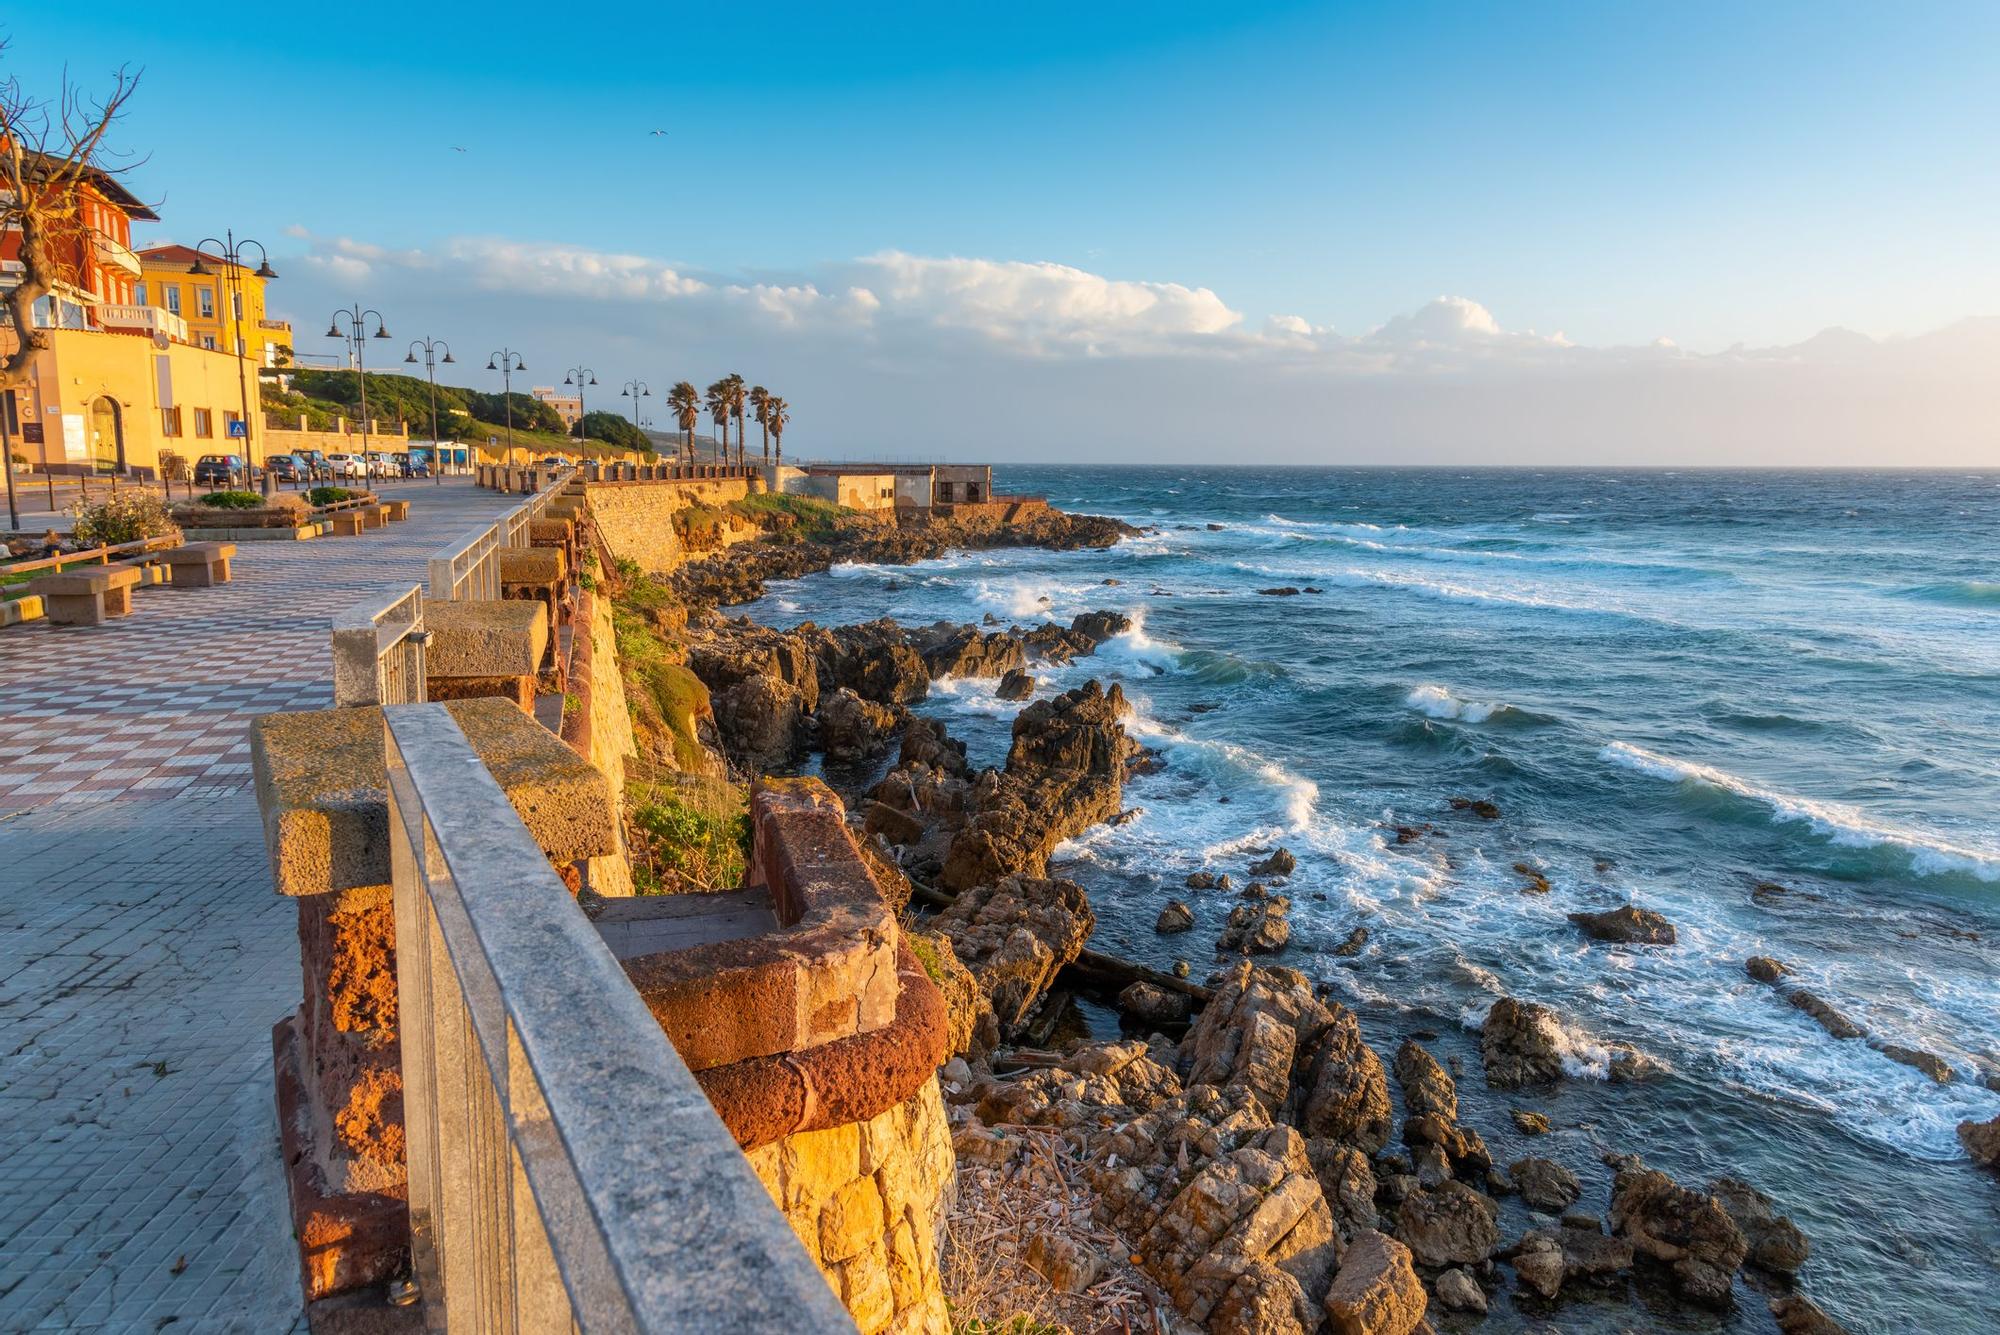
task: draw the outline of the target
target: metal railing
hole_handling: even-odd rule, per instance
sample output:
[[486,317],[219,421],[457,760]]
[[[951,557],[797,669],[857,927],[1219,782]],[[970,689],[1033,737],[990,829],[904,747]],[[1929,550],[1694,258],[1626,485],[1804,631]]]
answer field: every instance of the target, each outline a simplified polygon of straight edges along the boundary
[[424,627],[422,587],[411,584],[360,602],[334,618],[332,633],[334,704],[340,707],[417,703],[425,700],[425,643],[429,637]]
[[429,598],[438,602],[499,599],[501,595],[498,557],[503,538],[498,524],[490,524],[467,535],[457,543],[432,555],[428,560]]
[[641,998],[443,705],[390,708],[384,712],[413,1268],[430,1330],[462,1331],[706,1332],[853,1331],[853,1326]]

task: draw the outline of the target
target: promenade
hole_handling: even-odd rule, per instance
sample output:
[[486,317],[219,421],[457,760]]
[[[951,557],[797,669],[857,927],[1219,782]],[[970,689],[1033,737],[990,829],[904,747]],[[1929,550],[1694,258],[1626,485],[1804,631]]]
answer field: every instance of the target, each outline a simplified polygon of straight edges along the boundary
[[0,980],[0,1331],[283,1331],[303,1329],[295,1249],[284,1196],[270,1074],[270,1029],[300,997],[295,907],[272,893],[250,778],[246,725],[255,714],[330,705],[329,614],[392,582],[421,582],[429,553],[510,507],[510,499],[454,479],[394,485],[384,494],[412,501],[410,520],[357,538],[239,544],[233,583],[215,588],[139,590],[131,616],[89,629],[33,623],[0,631]]

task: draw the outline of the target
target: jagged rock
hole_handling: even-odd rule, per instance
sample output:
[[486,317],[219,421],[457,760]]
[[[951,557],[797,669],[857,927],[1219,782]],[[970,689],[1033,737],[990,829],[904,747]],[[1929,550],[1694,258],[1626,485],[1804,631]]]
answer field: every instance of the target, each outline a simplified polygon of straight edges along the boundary
[[1634,1260],[1634,1250],[1629,1240],[1605,1236],[1598,1220],[1565,1214],[1559,1234],[1566,1277],[1603,1278],[1631,1268]]
[[1487,1084],[1501,1089],[1560,1080],[1564,1074],[1561,1063],[1562,1036],[1560,1023],[1553,1011],[1539,1004],[1503,997],[1494,1003],[1482,1025],[1482,1048]]
[[1288,877],[1294,873],[1297,863],[1296,857],[1287,849],[1280,847],[1267,857],[1251,865],[1248,869],[1250,876],[1262,876]]
[[1425,1143],[1414,1148],[1412,1154],[1415,1176],[1419,1185],[1426,1188],[1436,1186],[1453,1178],[1451,1163],[1441,1146],[1435,1143]]
[[1891,1060],[1918,1070],[1940,1085],[1949,1083],[1956,1077],[1953,1068],[1940,1057],[1925,1051],[1891,1043],[1880,1043],[1876,1049]]
[[997,698],[1010,701],[1023,700],[1031,698],[1038,684],[1037,679],[1026,671],[1018,668],[1003,673],[996,689]]
[[1515,1189],[1512,1178],[1504,1166],[1494,1164],[1488,1168],[1486,1175],[1486,1187],[1488,1194],[1497,1198],[1513,1194]]
[[1801,1294],[1768,1299],[1768,1306],[1782,1335],[1848,1335],[1847,1330],[1810,1300]]
[[932,680],[947,676],[977,678],[1002,677],[1009,672],[1022,670],[1025,663],[1025,651],[1021,639],[1003,632],[987,633],[973,626],[940,622],[931,627],[911,632],[910,637]]
[[997,1027],[988,1001],[973,975],[958,958],[951,940],[940,932],[907,930],[907,938],[927,973],[943,995],[947,1010],[948,1050],[955,1055],[990,1049],[998,1039]]
[[1488,1309],[1488,1301],[1484,1292],[1469,1272],[1460,1268],[1452,1268],[1439,1275],[1435,1284],[1435,1291],[1439,1302],[1447,1309],[1485,1314]]
[[[1233,880],[1226,872],[1215,876],[1213,888],[1221,892],[1229,892],[1233,887]],[[1250,888],[1246,887],[1246,895]]]
[[1585,935],[1597,940],[1618,943],[1669,946],[1677,942],[1677,934],[1673,924],[1656,912],[1629,905],[1606,911],[1594,913],[1570,913],[1569,920],[1577,925]]
[[1189,931],[1194,926],[1195,920],[1190,906],[1180,901],[1171,901],[1161,910],[1156,922],[1156,932],[1163,934],[1174,934]]
[[1375,1205],[1376,1181],[1368,1156],[1363,1151],[1342,1142],[1321,1138],[1307,1140],[1308,1156],[1341,1236],[1352,1239],[1359,1231],[1377,1228],[1378,1216]]
[[1614,1179],[1610,1211],[1612,1233],[1629,1241],[1636,1252],[1668,1267],[1678,1290],[1691,1300],[1717,1306],[1728,1303],[1735,1275],[1748,1255],[1749,1243],[1730,1215],[1714,1197],[1683,1188],[1665,1173],[1647,1168],[1635,1159],[1619,1168]]
[[1220,952],[1276,953],[1289,943],[1290,931],[1288,916],[1291,901],[1284,896],[1240,903],[1232,908],[1216,947]]
[[951,738],[942,722],[912,715],[905,725],[897,763],[900,769],[920,763],[943,774],[963,776],[967,772],[966,747],[963,741]]
[[785,768],[795,763],[803,752],[809,708],[809,693],[779,678],[753,674],[721,689],[711,688],[711,705],[719,738],[729,759],[744,769],[757,772]]
[[1968,1154],[1976,1164],[1989,1168],[2000,1169],[2000,1115],[1984,1123],[1969,1120],[1959,1123],[1956,1129],[1957,1136]]
[[1334,1002],[1326,1007],[1327,1023],[1304,1050],[1304,1097],[1297,1124],[1311,1137],[1341,1141],[1371,1153],[1386,1144],[1392,1117],[1386,1078],[1380,1059],[1363,1039],[1355,1016],[1345,1008]]
[[1282,1270],[1259,1262],[1243,1266],[1225,1295],[1212,1309],[1206,1325],[1211,1335],[1307,1335],[1318,1326],[1313,1309],[1298,1281]]
[[1565,1277],[1566,1263],[1562,1246],[1554,1234],[1546,1230],[1537,1229],[1528,1231],[1510,1250],[1512,1263],[1522,1284],[1547,1299],[1553,1299],[1559,1293]]
[[1530,1207],[1549,1213],[1559,1213],[1575,1203],[1581,1194],[1581,1183],[1575,1174],[1561,1164],[1546,1158],[1530,1157],[1515,1161],[1511,1166],[1510,1174],[1523,1199]]
[[1470,1128],[1450,1122],[1435,1114],[1420,1114],[1406,1119],[1404,1130],[1404,1142],[1414,1148],[1434,1146],[1456,1167],[1477,1172],[1487,1171],[1492,1166],[1491,1155],[1479,1134]]
[[1836,1039],[1866,1038],[1867,1031],[1831,1005],[1807,989],[1795,988],[1783,993],[1790,1004],[1808,1014]]
[[854,764],[884,751],[901,721],[897,709],[865,699],[843,685],[823,697],[817,714],[821,743],[829,761],[838,764]]
[[1330,952],[1337,957],[1349,958],[1359,956],[1369,940],[1369,930],[1364,926],[1356,926],[1342,942]]
[[1123,1013],[1143,1023],[1159,1025],[1185,1021],[1190,1013],[1191,1001],[1185,994],[1171,991],[1140,979],[1129,985],[1118,994],[1118,1006]]
[[1455,1083],[1427,1050],[1407,1038],[1398,1050],[1394,1062],[1394,1073],[1401,1088],[1404,1111],[1413,1118],[1433,1113],[1448,1123],[1456,1123],[1458,1111]]
[[1012,745],[1003,771],[985,771],[973,785],[967,800],[974,813],[953,837],[940,874],[947,888],[961,890],[1011,874],[1042,875],[1056,844],[1118,814],[1125,770],[1139,752],[1120,722],[1130,710],[1118,685],[1106,691],[1094,680],[1061,696],[1029,704],[1014,721]]
[[1753,979],[1768,984],[1776,984],[1779,980],[1792,972],[1790,968],[1773,958],[1764,956],[1753,956],[1746,960],[1745,966],[1746,972]]
[[1189,874],[1185,880],[1184,884],[1186,888],[1194,890],[1210,890],[1216,887],[1216,876],[1208,871],[1198,871]]
[[1535,1136],[1546,1134],[1552,1129],[1549,1119],[1545,1115],[1532,1111],[1517,1108],[1510,1110],[1511,1118],[1519,1131],[1524,1135]]
[[1449,807],[1454,810],[1468,810],[1483,820],[1494,820],[1499,818],[1501,814],[1499,807],[1490,800],[1480,799],[1470,799],[1459,795],[1449,798]]
[[962,892],[955,903],[933,918],[933,928],[947,936],[989,1000],[1003,1035],[1010,1035],[1026,1022],[1059,969],[1074,960],[1094,929],[1095,919],[1084,891],[1074,881],[1009,877],[997,883]]
[[1064,1293],[1080,1293],[1097,1280],[1106,1263],[1105,1258],[1093,1248],[1057,1233],[1039,1229],[1031,1235],[1023,1254],[1026,1264],[1042,1276],[1056,1291]]
[[1742,1180],[1723,1176],[1710,1185],[1709,1192],[1727,1213],[1748,1241],[1748,1262],[1765,1270],[1788,1275],[1795,1274],[1808,1258],[1811,1246],[1805,1235],[1788,1217],[1778,1215],[1770,1198]]
[[1395,1236],[1407,1245],[1419,1263],[1431,1267],[1485,1262],[1499,1243],[1498,1206],[1489,1198],[1458,1181],[1446,1181],[1433,1188],[1422,1188],[1409,1194],[1400,1205]]
[[1365,1230],[1352,1239],[1322,1306],[1337,1335],[1408,1335],[1424,1323],[1427,1297],[1413,1266],[1410,1248],[1374,1230]]
[[1071,632],[1086,637],[1096,646],[1132,629],[1133,623],[1130,616],[1116,611],[1100,610],[1080,614],[1073,619],[1070,628]]

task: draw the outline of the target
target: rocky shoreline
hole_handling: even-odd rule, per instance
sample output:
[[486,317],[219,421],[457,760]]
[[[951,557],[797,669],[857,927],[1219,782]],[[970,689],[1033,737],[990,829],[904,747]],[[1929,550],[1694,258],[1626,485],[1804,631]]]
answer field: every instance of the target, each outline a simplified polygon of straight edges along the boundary
[[[900,564],[979,546],[1105,547],[1132,531],[1116,521],[1050,512],[1020,530],[850,530],[828,543],[773,538],[676,572],[645,613],[676,634],[707,702],[692,724],[717,762],[743,774],[794,768],[817,752],[831,782],[854,775],[843,791],[857,835],[951,1005],[954,1056],[943,1072],[960,1161],[1006,1169],[1044,1152],[1051,1133],[1067,1148],[1096,1221],[1119,1237],[1129,1256],[1065,1254],[1035,1268],[1059,1289],[1078,1291],[1120,1267],[1136,1267],[1171,1300],[1181,1320],[1212,1331],[1407,1334],[1448,1316],[1454,1330],[1480,1318],[1503,1290],[1524,1310],[1554,1320],[1566,1298],[1723,1309],[1754,1293],[1786,1335],[1822,1335],[1842,1328],[1796,1287],[1809,1241],[1754,1185],[1726,1176],[1690,1186],[1624,1152],[1605,1152],[1609,1196],[1589,1203],[1574,1166],[1537,1154],[1497,1162],[1482,1131],[1461,1120],[1457,1078],[1415,1034],[1383,1064],[1353,1014],[1297,970],[1251,960],[1285,951],[1297,857],[1280,847],[1245,855],[1240,873],[1189,876],[1190,894],[1231,896],[1211,973],[1182,960],[1166,975],[1088,951],[1096,919],[1082,886],[1050,873],[1050,854],[1065,840],[1126,815],[1124,784],[1156,762],[1126,731],[1123,692],[1094,681],[1021,709],[1002,765],[978,771],[941,724],[910,712],[939,678],[991,678],[1005,699],[1032,698],[1037,666],[1086,659],[1131,623],[1117,612],[1086,613],[1066,625],[867,624],[775,630],[719,610],[761,596],[766,580],[796,578],[848,560]],[[1500,997],[1479,1034],[1484,1083],[1529,1099],[1566,1078],[1567,1039],[1560,1016],[1530,1001]],[[1660,914],[1630,905],[1570,917],[1581,937],[1614,949],[1673,949],[1678,934]],[[1834,1041],[1868,1038],[1823,999],[1784,983],[1785,965],[1758,957],[1745,968],[1822,1022]],[[1123,1041],[1093,1041],[1063,1023],[1070,991],[1092,992],[1124,1015]],[[1959,1128],[1968,1151],[1983,1164],[2000,1159],[2000,1122]],[[1614,1047],[1606,1059],[1613,1080],[1650,1075],[1644,1054]],[[1162,936],[1191,931],[1198,915],[1178,899],[1158,915]],[[1513,1131],[1530,1138],[1550,1129],[1541,1111],[1512,1107]],[[1503,1235],[1499,1200],[1513,1196],[1526,1208],[1527,1227]],[[1928,1054],[1877,1044],[1889,1057],[1927,1071],[1946,1066]],[[1463,797],[1450,803],[1473,819],[1501,819],[1492,802]],[[1395,845],[1418,844],[1435,832],[1428,826],[1391,826]],[[1524,863],[1522,893],[1546,893],[1547,879]],[[1333,954],[1358,954],[1368,934],[1359,926]]]

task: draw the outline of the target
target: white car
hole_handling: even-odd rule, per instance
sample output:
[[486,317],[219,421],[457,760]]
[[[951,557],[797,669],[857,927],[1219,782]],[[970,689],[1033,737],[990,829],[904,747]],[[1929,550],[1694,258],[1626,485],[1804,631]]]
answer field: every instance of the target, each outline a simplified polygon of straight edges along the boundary
[[325,465],[333,477],[347,479],[361,479],[367,476],[366,464],[361,456],[347,453],[331,453],[325,456]]
[[386,451],[370,451],[367,456],[367,476],[378,478],[394,478],[400,476],[400,470],[396,462]]

